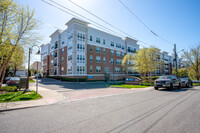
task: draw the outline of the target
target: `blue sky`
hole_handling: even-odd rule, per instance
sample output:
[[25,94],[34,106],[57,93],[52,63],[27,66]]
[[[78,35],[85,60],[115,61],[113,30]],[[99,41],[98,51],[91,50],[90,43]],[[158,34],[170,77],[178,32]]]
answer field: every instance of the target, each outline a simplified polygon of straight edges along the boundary
[[[129,7],[151,30],[165,39],[173,43],[177,43],[177,51],[182,49],[189,50],[190,47],[194,47],[200,43],[200,15],[199,17],[200,9],[200,0],[120,0]],[[118,0],[71,0],[74,2],[85,8],[113,25],[121,29],[135,38],[143,41],[150,45],[160,48],[162,51],[173,52],[173,45],[165,42],[154,35],[141,23],[129,12],[122,6]],[[43,23],[39,31],[44,40],[40,42],[41,44],[49,42],[50,40],[49,36],[58,28],[62,29],[66,29],[65,23],[70,20],[74,16],[72,16],[57,9],[46,4],[40,0],[17,0],[18,4],[29,5],[30,8],[35,9],[35,16]],[[120,32],[99,20],[86,12],[75,6],[67,0],[53,0],[59,3],[66,7],[83,15],[119,33]],[[32,61],[39,60],[39,56],[33,56]],[[52,1],[44,0],[50,3]]]

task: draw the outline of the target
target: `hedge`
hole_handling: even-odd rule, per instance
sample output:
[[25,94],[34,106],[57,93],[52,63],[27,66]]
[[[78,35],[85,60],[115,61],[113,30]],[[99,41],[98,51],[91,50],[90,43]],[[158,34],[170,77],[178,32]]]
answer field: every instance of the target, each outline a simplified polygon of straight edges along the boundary
[[17,92],[18,89],[17,86],[2,86],[2,88],[0,90],[1,91],[13,92]]
[[80,82],[84,82],[88,79],[84,78],[74,78],[62,77],[63,82],[64,81],[77,82],[77,81]]

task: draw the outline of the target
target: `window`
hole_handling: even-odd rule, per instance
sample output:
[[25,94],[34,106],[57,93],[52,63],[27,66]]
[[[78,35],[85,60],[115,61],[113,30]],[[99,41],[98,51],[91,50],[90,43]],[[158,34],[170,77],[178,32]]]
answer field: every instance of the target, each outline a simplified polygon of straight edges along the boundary
[[64,72],[64,67],[61,67],[61,72]]
[[91,45],[90,46],[90,52],[94,50],[93,49]]
[[79,75],[79,70],[80,70],[78,65],[77,68],[77,72]]
[[122,57],[124,57],[124,53],[122,53]]
[[105,73],[110,73],[110,68],[109,67],[105,67],[104,70]]
[[124,45],[122,45],[122,49],[124,50]]
[[62,45],[65,43],[63,40]]
[[53,57],[54,53],[53,51],[51,54],[51,57]]
[[53,65],[53,60],[51,60],[51,65]]
[[71,61],[72,59],[72,55],[68,56],[68,61]]
[[71,50],[73,46],[74,45],[70,44],[69,43],[68,50]]
[[85,63],[85,56],[83,54],[83,63]]
[[103,61],[105,64],[106,60],[106,57],[103,57]]
[[115,47],[114,46],[114,42],[111,42],[111,46]]
[[58,45],[58,44],[57,40],[54,45],[55,45],[55,49],[57,49]]
[[96,56],[96,63],[100,63],[101,61],[101,60],[100,56]]
[[54,71],[53,67],[52,69],[51,67],[50,73],[53,73]]
[[100,43],[100,38],[96,37],[96,42],[99,43]]
[[121,48],[121,44],[117,43],[116,42],[116,47],[119,48]]
[[128,47],[128,52],[133,53],[137,52],[136,51],[136,49],[132,47]]
[[111,59],[111,64],[115,63],[114,62],[114,59]]
[[77,57],[77,63],[79,63],[80,58],[78,54]]
[[111,50],[111,55],[114,55],[114,50]]
[[116,59],[116,64],[121,65],[121,60],[120,59]]
[[105,55],[106,50],[105,52],[105,48],[103,48],[103,52]]
[[90,41],[92,41],[92,36],[90,34]]
[[68,74],[72,74],[72,66],[68,66]]
[[62,48],[61,52],[63,55],[64,51],[64,48]]
[[105,39],[103,39],[103,44],[105,44]]
[[117,51],[116,54],[117,56],[121,56],[121,52]]
[[64,61],[64,57],[62,57],[61,60],[62,64]]
[[120,73],[120,68],[115,68],[115,73]]
[[69,33],[68,39],[69,41],[72,37],[73,39],[73,33]]
[[94,61],[93,60],[92,55],[90,55],[90,62]]
[[85,50],[85,45],[83,44],[77,44],[77,51],[84,52]]
[[90,66],[90,73],[94,72],[93,71],[93,68],[94,67]]
[[80,41],[85,41],[85,34],[79,33],[77,33],[77,40]]
[[83,34],[83,41],[85,41],[85,34]]
[[100,53],[100,47],[96,47],[96,53]]
[[101,72],[101,67],[100,66],[96,66],[96,72],[99,73]]

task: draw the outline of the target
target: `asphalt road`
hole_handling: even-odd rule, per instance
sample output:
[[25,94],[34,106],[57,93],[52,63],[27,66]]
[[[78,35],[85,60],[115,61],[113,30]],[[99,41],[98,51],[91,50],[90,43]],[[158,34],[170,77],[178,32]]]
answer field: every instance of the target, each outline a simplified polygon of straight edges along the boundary
[[54,90],[56,90],[60,92],[72,91],[74,90],[95,89],[99,89],[106,88],[108,83],[106,82],[62,82],[58,80],[45,78],[39,81],[39,86]]
[[190,89],[182,89],[171,91],[164,90],[158,91],[152,90],[134,93],[125,94],[79,101],[73,102],[63,102],[52,105],[11,111],[4,112],[0,112],[0,133],[10,133],[14,132],[21,133],[37,133],[41,132],[43,133],[47,132],[54,133],[108,133],[116,132],[135,133],[200,133],[200,88],[192,88]]

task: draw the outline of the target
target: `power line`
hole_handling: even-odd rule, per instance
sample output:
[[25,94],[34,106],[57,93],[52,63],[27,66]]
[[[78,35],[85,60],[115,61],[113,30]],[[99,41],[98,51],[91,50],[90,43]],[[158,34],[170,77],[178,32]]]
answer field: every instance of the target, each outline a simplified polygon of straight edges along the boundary
[[[95,23],[95,24],[92,24],[100,28],[103,27],[105,29],[114,33],[117,34],[123,37],[124,36],[110,29],[109,29],[102,25],[97,23],[98,23],[78,13],[77,13],[75,11],[71,10],[61,5],[61,4],[55,2],[52,2],[60,6],[60,7],[65,8],[66,10],[64,10],[48,2],[46,2],[45,0],[41,0],[43,2],[58,9],[69,14],[78,18],[81,18],[77,16],[76,15],[82,16],[81,17],[86,19],[92,22]],[[70,12],[73,12],[74,14],[70,13]],[[68,10],[67,12],[66,10]],[[69,13],[68,11],[70,11]],[[76,14],[75,16],[74,14]],[[95,25],[96,24],[96,25]]]
[[[96,24],[101,26],[102,27],[97,26],[101,29],[103,29],[101,27],[105,28],[108,30],[113,32],[123,37],[124,37],[124,36],[112,30],[107,28],[106,27],[101,25],[102,24],[99,24],[96,22],[88,18],[73,11],[58,3],[53,1],[54,0],[49,0],[52,1],[54,3],[55,3],[60,6],[76,14],[77,14],[82,17],[86,19],[95,23]],[[54,5],[47,2],[43,0],[40,1],[46,2],[45,3],[50,5],[60,10],[70,14],[71,15],[77,17],[77,16],[70,13],[58,7],[54,6]],[[145,42],[138,39],[134,39],[141,42],[142,43],[144,43],[142,44],[140,45],[142,45],[145,47],[148,46],[151,46],[149,44],[145,43]],[[131,38],[135,38],[133,37],[131,36]],[[144,44],[147,46],[145,46],[143,44]]]
[[146,25],[135,13],[131,10],[120,0],[117,0],[132,14],[135,18],[136,16],[136,20],[137,18],[139,22],[140,21],[151,33],[162,40],[171,45],[173,45],[173,43],[165,39],[159,35],[157,34]]

